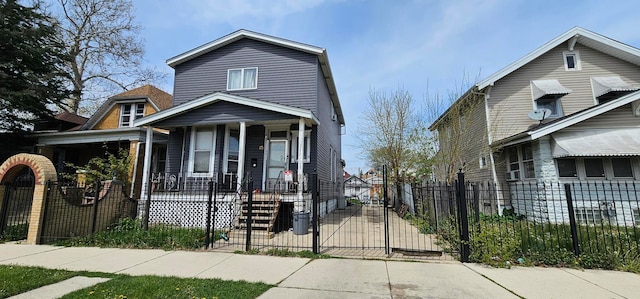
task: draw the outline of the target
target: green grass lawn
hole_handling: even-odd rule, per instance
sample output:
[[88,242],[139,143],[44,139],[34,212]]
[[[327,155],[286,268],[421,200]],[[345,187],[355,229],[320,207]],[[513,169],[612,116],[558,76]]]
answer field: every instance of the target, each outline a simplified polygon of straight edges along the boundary
[[32,267],[10,266],[0,265],[0,298],[4,298],[19,294],[29,290],[37,288],[41,286],[58,282],[77,275],[73,272],[67,271],[44,269],[45,268]]
[[193,298],[255,298],[274,286],[261,283],[251,283],[243,281],[226,281],[218,279],[201,279],[166,277],[150,276],[133,276],[102,273],[63,271],[65,270],[53,270],[36,267],[10,266],[0,265],[0,298],[8,297],[49,284],[61,281],[74,276],[108,277],[112,279],[104,283],[68,294],[61,298]]

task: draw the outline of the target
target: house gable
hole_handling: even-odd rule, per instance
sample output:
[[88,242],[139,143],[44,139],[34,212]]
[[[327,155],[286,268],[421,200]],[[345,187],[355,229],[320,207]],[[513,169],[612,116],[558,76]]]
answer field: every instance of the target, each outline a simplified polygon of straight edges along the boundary
[[489,119],[493,126],[493,142],[498,141],[538,125],[539,121],[530,119],[527,114],[536,108],[532,93],[531,80],[556,80],[564,87],[571,91],[559,99],[561,116],[569,115],[593,106],[597,104],[593,91],[592,78],[596,77],[617,76],[625,82],[631,85],[640,85],[640,73],[637,65],[628,62],[600,51],[578,43],[574,44],[574,51],[579,52],[581,63],[581,70],[575,71],[569,71],[565,70],[563,52],[567,51],[567,45],[563,43],[536,58],[517,70],[497,80],[491,88],[490,96],[487,104],[489,112]]
[[120,126],[121,108],[123,103],[142,103],[145,105],[144,110],[144,117],[162,110],[171,107],[171,95],[151,85],[146,85],[110,97],[89,119],[81,128],[81,130],[100,130],[115,129]]
[[[240,30],[229,35],[169,59],[167,63],[175,69],[174,106],[204,95],[222,91],[232,94],[310,110],[317,114],[317,87],[316,76],[319,70],[321,79],[326,83],[331,100],[336,108],[338,120],[344,125],[344,119],[338,98],[326,51],[324,49],[244,30]],[[242,68],[257,68],[257,87],[253,89],[227,91],[228,70]]]

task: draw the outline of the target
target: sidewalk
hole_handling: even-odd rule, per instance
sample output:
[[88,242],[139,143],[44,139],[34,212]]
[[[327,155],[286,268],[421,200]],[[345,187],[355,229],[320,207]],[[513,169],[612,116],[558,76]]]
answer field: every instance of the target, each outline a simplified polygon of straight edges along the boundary
[[151,275],[206,278],[219,278],[229,280],[245,280],[251,282],[263,282],[277,285],[259,298],[402,298],[415,297],[450,298],[640,298],[640,275],[613,271],[515,267],[511,269],[497,269],[475,264],[463,264],[456,262],[434,262],[428,263],[373,260],[333,259],[312,260],[301,258],[288,258],[215,252],[194,252],[176,251],[63,247],[36,245],[0,244],[0,264],[11,264],[73,270],[80,270],[138,275]]

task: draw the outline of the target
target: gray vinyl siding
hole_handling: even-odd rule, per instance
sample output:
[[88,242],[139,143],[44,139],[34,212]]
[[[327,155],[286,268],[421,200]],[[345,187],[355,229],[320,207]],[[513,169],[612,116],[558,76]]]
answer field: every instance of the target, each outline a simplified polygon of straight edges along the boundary
[[[254,183],[254,189],[261,188],[263,175],[264,159],[264,149],[260,151],[260,146],[264,146],[265,134],[265,127],[261,125],[249,126],[246,131],[247,139],[245,150],[245,173],[250,174]],[[257,165],[254,169],[251,164],[251,159],[255,159],[257,159]]]
[[183,146],[184,130],[183,128],[178,128],[169,133],[167,148],[167,157],[166,172],[171,173],[175,173],[180,172],[181,158]]
[[204,125],[232,123],[247,122],[247,123],[256,122],[278,120],[297,120],[298,117],[285,114],[242,105],[228,102],[221,101],[171,118],[154,124],[157,127],[177,127],[193,125],[195,126]]
[[537,122],[527,118],[527,113],[534,109],[534,103],[532,98],[530,84],[531,80],[556,79],[564,86],[573,91],[561,98],[563,114],[567,115],[595,105],[591,82],[591,76],[619,76],[625,81],[631,84],[640,84],[640,69],[634,65],[580,44],[575,44],[575,50],[579,52],[581,65],[581,70],[571,71],[566,71],[564,65],[564,57],[562,52],[568,50],[565,42],[517,70],[496,82],[492,88],[489,103],[493,142],[526,130]]
[[232,69],[254,67],[258,67],[257,89],[240,91],[228,91],[228,93],[237,95],[315,111],[316,107],[316,84],[317,56],[283,47],[278,46],[245,38],[176,66],[175,70],[174,93],[174,106],[199,97],[219,91],[227,92],[227,70]]
[[640,127],[640,117],[633,115],[632,104],[628,104],[595,117],[589,119],[570,127],[571,130],[586,130],[594,128],[619,128]]
[[342,175],[341,168],[339,164],[342,158],[341,153],[341,143],[340,126],[339,121],[332,119],[331,112],[331,107],[332,103],[326,82],[319,67],[317,73],[318,98],[317,105],[318,117],[321,125],[317,127],[317,141],[315,142],[317,150],[317,166],[318,178],[323,181],[329,181],[331,177],[331,147],[337,152],[336,171],[337,182],[342,183]]

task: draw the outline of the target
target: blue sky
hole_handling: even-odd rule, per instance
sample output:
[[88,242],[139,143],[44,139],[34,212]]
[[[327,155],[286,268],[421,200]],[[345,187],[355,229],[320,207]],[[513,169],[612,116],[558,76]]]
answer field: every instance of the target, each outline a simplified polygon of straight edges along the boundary
[[158,86],[171,93],[173,89],[173,70],[164,63],[167,59],[239,29],[246,29],[326,48],[328,53],[346,122],[347,134],[343,136],[343,157],[347,164],[346,170],[351,173],[368,170],[369,164],[362,157],[355,138],[362,109],[366,106],[369,91],[373,89],[390,91],[400,88],[407,90],[418,104],[423,104],[427,94],[443,93],[460,88],[464,75],[473,81],[490,75],[574,26],[579,26],[636,47],[640,47],[640,1],[528,1],[506,0],[418,1],[262,0],[185,0],[179,1],[157,0],[136,0],[135,5],[137,20],[143,27],[142,34],[146,44],[146,62],[167,73],[167,81]]

